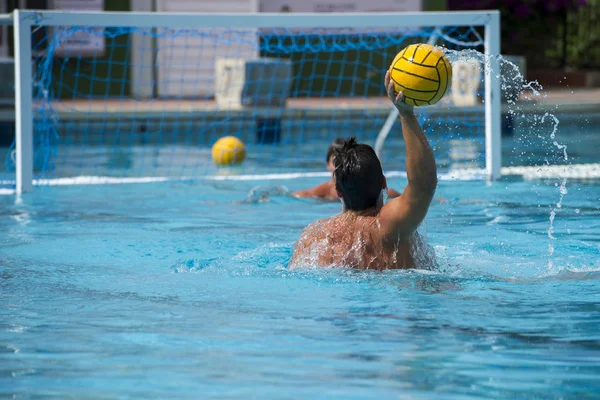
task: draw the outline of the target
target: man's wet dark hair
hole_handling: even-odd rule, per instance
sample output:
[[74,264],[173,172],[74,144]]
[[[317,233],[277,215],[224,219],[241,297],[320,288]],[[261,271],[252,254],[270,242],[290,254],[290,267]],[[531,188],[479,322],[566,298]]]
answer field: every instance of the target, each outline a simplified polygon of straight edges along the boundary
[[360,211],[375,206],[380,195],[382,189],[384,177],[381,164],[375,152],[371,146],[357,143],[356,137],[345,140],[341,148],[335,148],[333,152],[335,169],[333,173],[335,177],[336,188],[342,195],[346,209]]
[[333,154],[335,149],[341,149],[345,143],[345,139],[341,138],[336,138],[330,145],[327,151],[326,162],[327,164]]

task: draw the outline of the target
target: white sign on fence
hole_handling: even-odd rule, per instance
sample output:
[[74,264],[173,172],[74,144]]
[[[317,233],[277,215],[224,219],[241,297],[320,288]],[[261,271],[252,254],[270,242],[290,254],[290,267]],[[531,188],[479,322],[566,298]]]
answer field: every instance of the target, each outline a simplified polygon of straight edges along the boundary
[[[56,49],[56,56],[63,56],[71,54],[76,54],[80,56],[103,56],[105,48],[104,28],[100,27],[88,28],[84,30],[72,32],[71,28],[67,31],[63,28],[57,27],[53,29],[53,35],[60,38],[60,42]],[[104,0],[53,0],[53,8],[57,10],[84,11],[104,11]]]
[[475,59],[457,60],[452,65],[453,74],[452,75],[451,98],[454,105],[458,107],[472,107],[479,104],[478,93],[482,78],[482,71],[479,61]]

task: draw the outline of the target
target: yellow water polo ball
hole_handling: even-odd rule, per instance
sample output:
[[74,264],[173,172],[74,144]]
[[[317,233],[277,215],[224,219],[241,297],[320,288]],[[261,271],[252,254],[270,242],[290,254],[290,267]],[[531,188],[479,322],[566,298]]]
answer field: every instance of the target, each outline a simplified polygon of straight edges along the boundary
[[396,91],[402,91],[404,95],[404,100],[408,105],[419,106],[432,105],[440,101],[449,89],[452,78],[452,67],[442,48],[426,44],[412,44],[398,53],[390,66],[390,78],[394,83]]
[[216,141],[212,148],[212,156],[214,163],[220,166],[238,164],[244,161],[246,154],[246,150],[242,141],[235,137],[231,136],[225,136]]

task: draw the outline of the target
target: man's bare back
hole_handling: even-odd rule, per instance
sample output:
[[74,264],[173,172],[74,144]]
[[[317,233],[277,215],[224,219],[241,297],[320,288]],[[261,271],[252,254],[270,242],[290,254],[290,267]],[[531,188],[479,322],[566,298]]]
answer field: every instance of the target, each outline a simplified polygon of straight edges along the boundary
[[377,270],[413,268],[416,266],[412,255],[413,241],[413,234],[406,238],[392,237],[382,238],[380,225],[377,216],[362,215],[344,213],[315,222],[306,228],[296,246],[295,256],[291,265],[304,266],[318,265],[322,267],[327,266],[335,266]]
[[291,266],[328,266],[351,267],[359,269],[403,269],[416,267],[415,258],[428,257],[414,245],[419,242],[416,230],[426,215],[437,185],[437,169],[431,148],[414,114],[412,107],[405,104],[401,93],[397,94],[387,72],[385,82],[389,97],[399,112],[406,149],[406,166],[408,183],[402,195],[384,204],[382,191],[388,188],[379,160],[370,146],[359,144],[353,139],[347,140],[344,146],[334,154],[335,170],[333,174],[338,195],[342,200],[344,210],[341,214],[315,222],[305,229],[296,245]]

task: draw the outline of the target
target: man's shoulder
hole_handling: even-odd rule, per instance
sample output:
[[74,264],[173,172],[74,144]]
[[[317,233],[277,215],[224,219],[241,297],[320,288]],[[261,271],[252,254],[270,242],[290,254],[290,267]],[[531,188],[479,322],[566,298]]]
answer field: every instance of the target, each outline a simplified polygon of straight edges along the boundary
[[303,230],[298,241],[296,242],[292,264],[297,263],[300,257],[310,253],[313,246],[326,238],[326,234],[329,230],[328,227],[331,217],[315,221],[306,226]]
[[328,228],[338,215],[330,217],[329,217],[318,220],[311,223],[305,227],[303,232],[305,233],[318,232],[322,232],[323,230]]

